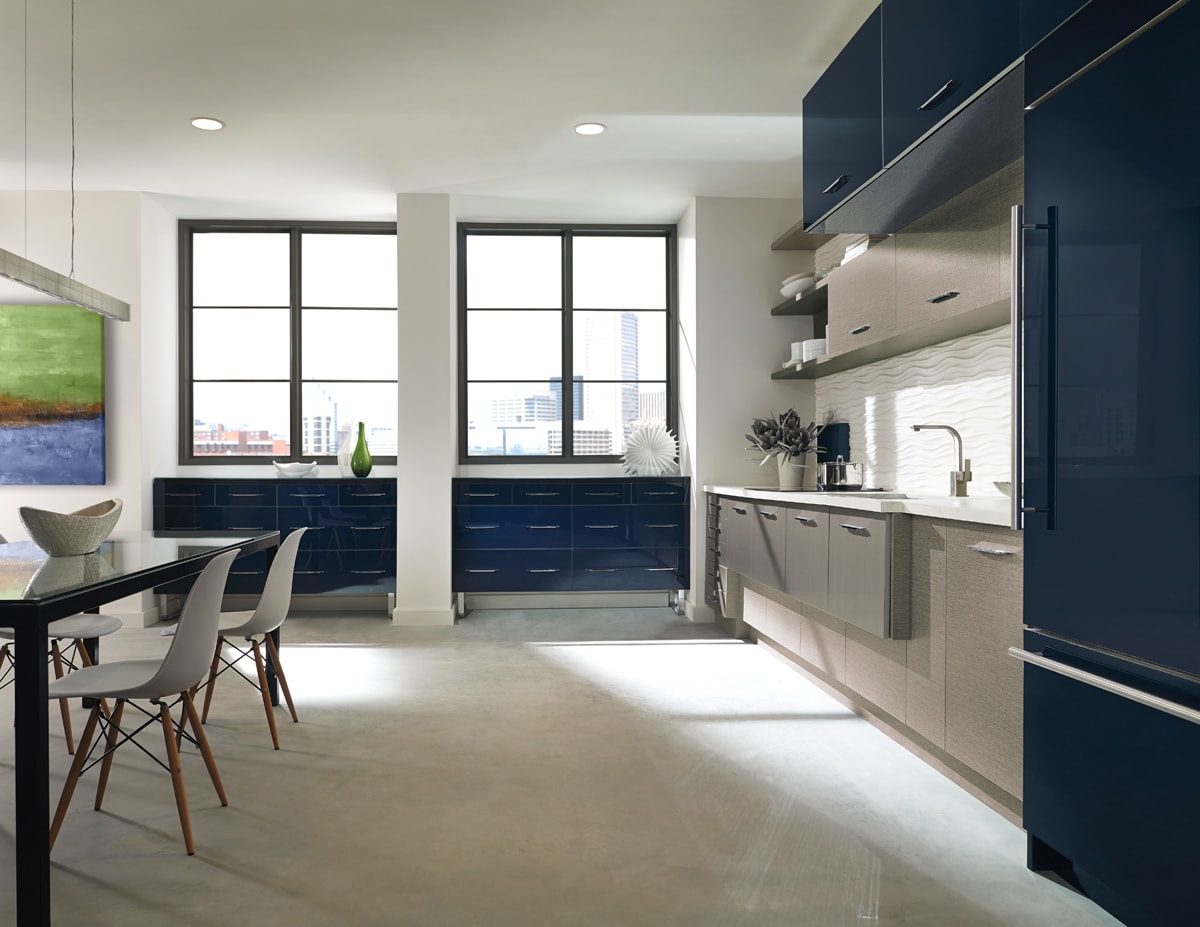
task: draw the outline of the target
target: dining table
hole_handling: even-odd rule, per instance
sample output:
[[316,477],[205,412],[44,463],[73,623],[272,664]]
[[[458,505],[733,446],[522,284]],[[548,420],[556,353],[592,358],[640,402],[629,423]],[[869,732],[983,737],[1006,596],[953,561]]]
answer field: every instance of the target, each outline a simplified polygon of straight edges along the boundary
[[[47,624],[82,611],[88,611],[169,582],[198,574],[216,555],[237,549],[240,557],[265,550],[268,562],[279,545],[278,531],[179,536],[150,531],[114,532],[95,553],[71,557],[51,557],[30,541],[0,543],[0,627],[12,629],[17,654],[42,654],[47,647]],[[51,872],[49,851],[50,793],[48,674],[43,659],[22,659],[15,668],[14,689],[16,927],[51,927]]]

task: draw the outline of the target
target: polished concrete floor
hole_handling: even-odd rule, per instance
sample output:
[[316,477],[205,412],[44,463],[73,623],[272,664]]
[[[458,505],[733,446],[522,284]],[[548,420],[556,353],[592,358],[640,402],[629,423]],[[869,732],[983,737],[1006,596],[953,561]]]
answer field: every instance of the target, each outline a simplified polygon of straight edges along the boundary
[[[453,628],[393,628],[385,618],[292,617],[285,626],[284,656],[302,723],[279,716],[282,750],[274,753],[255,691],[221,681],[207,729],[232,803],[221,809],[194,749],[183,758],[198,853],[186,857],[167,775],[134,749],[119,752],[102,813],[91,810],[94,770],[82,783],[53,854],[54,924],[85,927],[173,924],[182,927],[417,927],[583,925],[668,927],[930,925],[941,927],[1063,927],[1116,924],[1083,897],[1025,870],[1023,834],[756,646],[728,639],[712,626],[691,625],[665,609],[474,611]],[[0,739],[0,924],[13,924],[12,737]],[[153,630],[125,630],[103,641],[104,660],[159,654],[167,643]],[[55,711],[50,720],[54,801],[69,765]]]

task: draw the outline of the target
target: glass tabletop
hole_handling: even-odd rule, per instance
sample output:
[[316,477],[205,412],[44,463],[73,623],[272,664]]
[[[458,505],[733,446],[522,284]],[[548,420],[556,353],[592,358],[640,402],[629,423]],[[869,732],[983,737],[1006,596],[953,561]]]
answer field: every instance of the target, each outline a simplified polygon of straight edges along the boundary
[[208,536],[162,536],[150,531],[113,533],[94,554],[66,557],[51,557],[29,540],[0,544],[0,602],[31,602],[110,582],[249,542],[259,542],[277,533],[272,531]]

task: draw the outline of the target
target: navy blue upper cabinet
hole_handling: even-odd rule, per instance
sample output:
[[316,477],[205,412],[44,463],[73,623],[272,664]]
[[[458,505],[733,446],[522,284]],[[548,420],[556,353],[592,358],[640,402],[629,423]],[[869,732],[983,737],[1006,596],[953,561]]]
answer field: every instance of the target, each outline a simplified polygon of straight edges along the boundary
[[877,8],[803,98],[803,222],[810,231],[821,231],[811,226],[882,169],[881,122],[882,117],[880,56],[881,14]]
[[960,0],[884,0],[882,7],[882,73],[883,161],[888,163],[1018,57],[1018,0],[989,0],[985,3],[964,3]]
[[1020,24],[1019,28],[1020,48],[1023,53],[1031,48],[1086,4],[1087,0],[1020,0]]

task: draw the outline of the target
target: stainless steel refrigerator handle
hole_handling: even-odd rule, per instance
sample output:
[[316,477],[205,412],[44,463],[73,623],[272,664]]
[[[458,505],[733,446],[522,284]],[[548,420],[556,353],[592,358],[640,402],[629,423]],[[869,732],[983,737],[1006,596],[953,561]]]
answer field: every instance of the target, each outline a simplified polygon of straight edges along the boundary
[[1058,674],[1196,724],[1200,724],[1200,711],[1085,671],[1018,647],[1009,647],[1008,654],[1029,664]]
[[[1012,447],[1011,469],[1012,479],[1010,528],[1023,529],[1023,515],[1027,512],[1045,512],[1047,530],[1056,529],[1057,472],[1057,411],[1058,389],[1057,338],[1058,321],[1057,282],[1057,207],[1047,207],[1047,223],[1025,224],[1023,220],[1023,205],[1012,206],[1011,221],[1011,266],[1012,274],[1010,303]],[[1047,464],[1045,507],[1024,505],[1024,373],[1023,330],[1025,317],[1024,282],[1024,231],[1035,229],[1047,230],[1047,284],[1049,298],[1047,304],[1047,335],[1043,350],[1047,359],[1047,381],[1043,386],[1047,398],[1045,421],[1046,434],[1045,453]]]
[[1011,339],[1011,429],[1012,433],[1011,450],[1011,494],[1010,527],[1015,530],[1023,529],[1023,355],[1024,286],[1023,205],[1012,205],[1011,220],[1011,269],[1012,273],[1010,304]]

